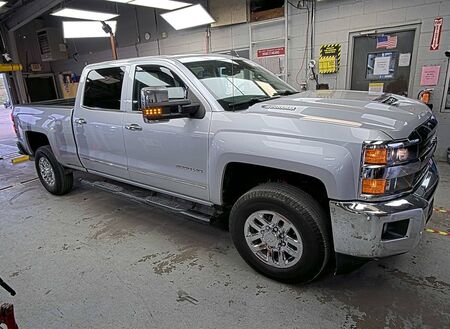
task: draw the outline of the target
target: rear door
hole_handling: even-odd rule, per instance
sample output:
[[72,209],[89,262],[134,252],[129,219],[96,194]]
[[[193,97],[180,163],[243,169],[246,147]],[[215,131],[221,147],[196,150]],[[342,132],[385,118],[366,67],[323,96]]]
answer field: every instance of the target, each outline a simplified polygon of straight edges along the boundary
[[83,91],[77,99],[73,120],[74,133],[77,144],[79,157],[84,167],[90,171],[102,173],[123,178],[128,178],[127,165],[123,132],[123,116],[124,118],[122,95],[125,89],[124,84],[124,78],[127,68],[123,66],[113,66],[89,70],[85,83],[81,82],[84,87]]

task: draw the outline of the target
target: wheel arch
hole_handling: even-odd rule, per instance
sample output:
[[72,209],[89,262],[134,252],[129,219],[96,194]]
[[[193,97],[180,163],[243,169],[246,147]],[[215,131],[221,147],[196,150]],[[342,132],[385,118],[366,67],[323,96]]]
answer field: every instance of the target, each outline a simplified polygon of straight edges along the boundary
[[325,183],[319,178],[314,176],[288,170],[249,163],[239,162],[230,162],[225,167],[222,180],[221,191],[221,201],[224,206],[232,206],[239,197],[254,187],[263,183],[272,182],[282,182],[300,188],[310,195],[328,210],[328,192]]

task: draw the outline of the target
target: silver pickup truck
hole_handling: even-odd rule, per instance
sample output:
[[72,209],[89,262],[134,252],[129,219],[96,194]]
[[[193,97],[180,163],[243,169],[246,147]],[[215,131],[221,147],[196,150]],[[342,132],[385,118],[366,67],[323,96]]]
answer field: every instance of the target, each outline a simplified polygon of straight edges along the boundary
[[[343,268],[346,264],[408,252],[417,245],[431,213],[438,176],[433,156],[435,150],[437,121],[427,106],[417,101],[396,95],[349,91],[333,91],[299,92],[257,64],[244,59],[219,55],[184,55],[140,58],[88,65],[82,73],[76,99],[14,106],[13,119],[20,150],[34,158],[40,181],[50,193],[61,195],[69,192],[73,184],[73,171],[84,171],[153,192],[137,197],[146,202],[158,204],[198,218],[229,218],[229,229],[236,248],[250,266],[269,277],[286,282],[305,282],[316,278],[324,269]],[[155,193],[161,201],[165,198],[171,202],[155,202]]]

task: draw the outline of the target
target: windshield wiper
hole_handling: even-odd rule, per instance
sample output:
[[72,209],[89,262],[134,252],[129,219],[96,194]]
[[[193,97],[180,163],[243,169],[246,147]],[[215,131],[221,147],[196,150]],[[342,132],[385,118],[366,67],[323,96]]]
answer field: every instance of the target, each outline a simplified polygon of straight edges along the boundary
[[297,91],[285,90],[279,90],[273,95],[278,96],[283,96],[290,95],[298,93]]
[[245,101],[230,103],[228,104],[229,110],[233,111],[236,110],[244,109],[244,108],[240,108],[236,109],[236,107],[246,106],[245,108],[247,108],[257,103],[272,99],[277,98],[279,98],[276,96],[274,97],[266,97],[252,98]]

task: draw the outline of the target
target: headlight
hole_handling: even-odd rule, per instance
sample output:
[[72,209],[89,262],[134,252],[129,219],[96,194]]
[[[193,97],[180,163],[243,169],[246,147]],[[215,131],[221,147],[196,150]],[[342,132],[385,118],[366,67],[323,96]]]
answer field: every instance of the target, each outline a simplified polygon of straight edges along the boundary
[[417,173],[421,170],[422,166],[418,158],[419,154],[418,141],[406,141],[393,143],[377,142],[370,142],[363,144],[363,154],[360,193],[365,198],[389,196],[410,190],[414,184],[414,179]]
[[407,162],[409,162],[418,158],[418,144],[395,143],[396,144],[382,144],[366,145],[364,148],[364,165],[392,165]]

